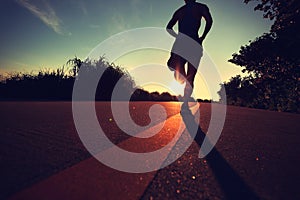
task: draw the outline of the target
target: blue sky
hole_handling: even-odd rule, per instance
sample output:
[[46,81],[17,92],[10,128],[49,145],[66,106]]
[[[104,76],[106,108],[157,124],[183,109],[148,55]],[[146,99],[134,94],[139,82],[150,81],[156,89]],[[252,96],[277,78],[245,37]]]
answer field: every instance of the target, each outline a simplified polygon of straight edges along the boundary
[[[0,4],[0,24],[2,28],[0,42],[2,46],[0,50],[0,72],[6,71],[26,71],[37,70],[41,68],[54,68],[62,66],[69,58],[73,58],[76,54],[80,58],[85,58],[88,53],[102,41],[111,36],[117,33],[134,28],[149,27],[165,27],[175,10],[184,4],[184,0],[112,0],[108,1],[94,0],[2,0]],[[254,5],[245,5],[242,0],[228,0],[224,1],[214,0],[197,1],[208,5],[214,20],[214,24],[212,30],[205,41],[204,46],[207,52],[218,67],[224,81],[235,75],[240,73],[241,69],[227,62],[231,55],[239,50],[241,46],[246,44],[270,29],[271,22],[262,18],[262,13],[253,11]],[[120,63],[126,68],[126,63]]]

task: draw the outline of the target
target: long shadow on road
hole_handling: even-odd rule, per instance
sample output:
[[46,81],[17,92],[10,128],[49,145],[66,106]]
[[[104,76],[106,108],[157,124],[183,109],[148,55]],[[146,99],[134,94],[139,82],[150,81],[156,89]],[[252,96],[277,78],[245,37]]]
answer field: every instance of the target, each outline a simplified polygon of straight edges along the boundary
[[[222,189],[227,199],[240,199],[255,200],[259,198],[249,187],[239,175],[234,171],[230,165],[222,156],[215,147],[214,147],[210,153],[206,157],[207,162],[212,170]],[[181,112],[182,118],[184,122],[189,133],[192,133],[196,126],[197,130],[198,128],[196,136],[194,139],[197,144],[198,144],[200,148],[202,144],[206,135],[202,130],[200,126],[196,123],[195,118],[191,112]]]

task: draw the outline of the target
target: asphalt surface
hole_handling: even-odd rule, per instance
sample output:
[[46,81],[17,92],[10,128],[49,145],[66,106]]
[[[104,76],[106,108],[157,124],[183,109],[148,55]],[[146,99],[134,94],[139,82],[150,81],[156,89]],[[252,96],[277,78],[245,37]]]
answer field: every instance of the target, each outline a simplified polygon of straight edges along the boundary
[[[300,124],[300,115],[228,106],[225,125],[218,143],[211,153],[204,159],[199,159],[198,156],[202,140],[209,126],[211,114],[211,104],[200,104],[200,110],[194,112],[200,112],[200,119],[188,113],[180,114],[180,103],[159,103],[166,108],[167,119],[165,120],[162,113],[155,113],[155,126],[164,125],[161,131],[148,139],[137,139],[126,134],[118,127],[111,112],[109,103],[96,103],[96,109],[99,123],[109,139],[118,146],[131,152],[142,153],[155,151],[171,143],[183,121],[185,125],[194,122],[200,125],[196,139],[180,158],[176,153],[161,154],[157,159],[159,165],[174,157],[178,158],[175,162],[162,169],[146,173],[131,173],[121,172],[106,166],[91,156],[80,140],[73,122],[71,102],[0,102],[0,122],[1,137],[0,144],[1,178],[0,182],[1,186],[0,199],[140,199],[300,199],[299,187],[300,183],[300,138],[299,134]],[[148,112],[153,102],[136,102],[130,104],[130,115],[136,123],[144,126],[150,123]],[[183,148],[189,139],[189,126],[185,126],[180,136],[171,147],[170,151]],[[115,145],[103,151],[113,151]]]

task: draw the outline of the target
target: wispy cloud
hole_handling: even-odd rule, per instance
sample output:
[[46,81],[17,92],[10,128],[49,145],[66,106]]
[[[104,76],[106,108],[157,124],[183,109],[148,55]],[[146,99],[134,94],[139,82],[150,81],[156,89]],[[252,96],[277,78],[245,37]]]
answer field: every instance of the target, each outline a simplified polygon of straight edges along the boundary
[[88,11],[84,1],[78,1],[78,4],[82,12],[85,16],[88,16]]
[[55,31],[57,33],[61,35],[71,35],[71,33],[66,31],[63,26],[63,21],[57,16],[55,11],[46,0],[33,1],[31,0],[16,0],[19,4],[23,6],[27,9],[49,27]]
[[117,32],[126,30],[130,28],[131,27],[129,23],[127,23],[125,19],[122,14],[121,14],[117,12],[116,11],[112,17],[112,21],[111,25],[112,25],[114,31],[118,31]]
[[12,64],[15,66],[21,67],[19,66],[24,67],[28,67],[28,64],[26,64],[22,62],[16,61],[12,61]]
[[142,14],[140,8],[142,2],[140,1],[142,0],[130,0],[131,7],[132,13],[132,15],[134,23],[138,23],[141,22],[141,18]]
[[113,14],[111,18],[111,22],[110,24],[113,31],[113,32],[117,32],[127,30],[133,27],[136,27],[141,21],[141,12],[139,8],[139,7],[141,4],[141,0],[127,0],[128,4],[126,5],[128,6],[127,9],[130,9],[130,13],[127,13],[122,10],[125,8],[121,7],[115,8],[116,9],[112,12]]
[[101,26],[96,24],[89,24],[89,28],[93,29],[97,29],[101,28]]
[[138,7],[141,2],[141,0],[130,0],[131,5],[136,8],[137,7]]
[[152,17],[153,13],[153,6],[154,5],[150,4],[149,11],[149,12]]

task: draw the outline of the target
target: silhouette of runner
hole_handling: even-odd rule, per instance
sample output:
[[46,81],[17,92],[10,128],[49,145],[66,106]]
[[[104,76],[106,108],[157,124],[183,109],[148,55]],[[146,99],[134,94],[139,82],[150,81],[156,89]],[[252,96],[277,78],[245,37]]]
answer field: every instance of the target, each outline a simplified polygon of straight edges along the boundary
[[[184,34],[196,41],[202,46],[202,42],[206,37],[212,26],[213,21],[208,7],[204,4],[199,3],[194,0],[185,0],[185,5],[180,8],[176,11],[166,27],[169,34],[176,38],[175,44],[177,40],[180,40],[180,33]],[[182,83],[186,80],[190,84],[186,84],[184,91],[184,102],[183,107],[189,106],[187,103],[191,96],[194,86],[194,79],[197,72],[197,68],[199,64],[196,66],[192,66],[192,64],[188,62],[187,74],[185,71],[184,67],[187,62],[187,60],[172,52],[171,51],[171,56],[168,62],[168,66],[173,72],[175,69],[175,78],[178,82]],[[200,28],[202,16],[205,19],[206,23],[205,29],[200,38],[198,32]],[[176,33],[173,29],[174,25],[178,22],[178,29],[179,33]],[[201,58],[201,52],[198,53]],[[199,62],[201,61],[199,57]]]

